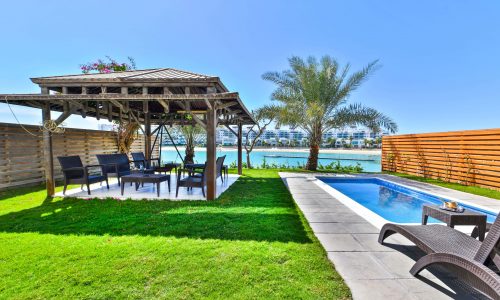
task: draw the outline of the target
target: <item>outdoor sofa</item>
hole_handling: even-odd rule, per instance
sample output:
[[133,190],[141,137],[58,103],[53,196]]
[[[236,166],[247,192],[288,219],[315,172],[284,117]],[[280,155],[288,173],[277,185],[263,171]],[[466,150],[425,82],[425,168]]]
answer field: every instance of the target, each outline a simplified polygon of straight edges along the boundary
[[119,153],[115,154],[97,154],[96,156],[98,160],[100,165],[102,165],[102,169],[104,174],[108,177],[110,176],[117,177],[118,181],[118,185],[120,186],[120,177],[131,174],[130,162],[127,154]]
[[491,227],[483,243],[476,239],[450,227],[444,226],[438,224],[430,225],[402,225],[389,223],[384,225],[381,230],[378,241],[382,245],[386,238],[395,233],[399,233],[408,239],[427,254],[416,261],[410,272],[413,276],[417,276],[424,269],[432,265],[442,265],[448,268],[461,279],[470,285],[493,299],[500,299],[500,276],[490,267],[492,263],[500,270],[500,260],[496,252],[496,248],[500,238],[500,218],[498,215]]

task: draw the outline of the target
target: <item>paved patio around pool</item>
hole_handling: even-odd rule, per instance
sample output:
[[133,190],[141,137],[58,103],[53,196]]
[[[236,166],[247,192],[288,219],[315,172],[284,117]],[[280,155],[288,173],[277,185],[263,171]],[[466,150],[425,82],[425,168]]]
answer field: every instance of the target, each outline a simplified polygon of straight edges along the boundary
[[[470,289],[445,269],[441,267],[433,267],[421,273],[420,277],[414,277],[408,272],[412,266],[424,253],[417,248],[407,239],[399,235],[394,235],[386,239],[387,246],[378,244],[377,238],[380,230],[336,199],[315,183],[317,175],[325,176],[327,174],[295,173],[287,173],[279,173],[291,193],[296,203],[303,213],[315,234],[327,252],[329,258],[352,291],[354,299],[459,299],[484,299],[483,296]],[[454,198],[462,199],[495,209],[497,205],[496,200],[455,191],[427,184],[385,175],[376,175],[408,185],[413,184],[418,188]]]
[[[176,177],[172,173],[170,185],[171,189],[169,193],[167,182],[162,182],[160,185],[160,197],[157,196],[155,185],[151,183],[146,183],[136,191],[133,185],[125,184],[124,190],[124,194],[122,197],[116,178],[111,178],[109,181],[109,191],[106,187],[104,182],[102,186],[98,183],[90,185],[91,194],[89,197],[85,186],[84,189],[78,188],[67,190],[66,195],[68,197],[85,198],[108,198],[108,197],[125,200],[126,199],[141,200],[145,199],[150,200],[170,200],[174,201],[179,200],[206,200],[206,197],[203,196],[200,188],[194,188],[188,192],[186,187],[180,187],[178,197],[175,196],[176,190]],[[216,184],[217,188],[217,198],[225,191],[239,178],[239,175],[229,174],[227,179],[223,183],[219,177]],[[63,197],[62,191],[55,194],[55,196]]]

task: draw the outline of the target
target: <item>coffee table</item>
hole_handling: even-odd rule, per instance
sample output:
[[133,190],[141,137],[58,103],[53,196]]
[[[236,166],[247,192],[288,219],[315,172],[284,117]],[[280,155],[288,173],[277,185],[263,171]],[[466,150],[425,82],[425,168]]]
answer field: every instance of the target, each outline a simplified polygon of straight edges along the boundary
[[123,197],[125,184],[126,182],[135,183],[135,189],[137,190],[140,184],[149,183],[156,184],[157,196],[160,197],[160,183],[167,181],[168,185],[168,189],[170,193],[170,175],[154,174],[149,174],[137,173],[135,174],[126,175],[121,177],[121,194]]
[[446,210],[442,209],[437,205],[424,205],[422,209],[422,225],[427,225],[428,217],[432,217],[445,223],[452,228],[456,225],[469,225],[476,226],[478,233],[479,240],[482,241],[484,240],[486,229],[486,223],[487,215],[467,209],[460,213]]

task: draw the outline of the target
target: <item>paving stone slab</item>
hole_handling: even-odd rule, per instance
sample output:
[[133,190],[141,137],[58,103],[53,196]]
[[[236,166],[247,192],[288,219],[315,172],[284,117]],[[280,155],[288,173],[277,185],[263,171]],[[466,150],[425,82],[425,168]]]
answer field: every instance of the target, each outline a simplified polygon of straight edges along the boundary
[[316,235],[326,251],[351,251],[360,252],[365,250],[361,244],[350,234],[320,234],[316,234]]
[[[388,300],[405,300],[410,299],[412,300],[417,299],[415,295],[412,294],[403,286],[395,279],[381,279],[377,280],[371,279],[369,280],[346,280],[346,282],[351,289],[353,299],[366,299],[373,300],[377,299]],[[434,298],[429,298],[430,300]]]
[[381,265],[374,258],[370,252],[328,252],[328,258],[335,262],[335,268],[345,280],[352,279],[395,279],[398,277],[389,272]]

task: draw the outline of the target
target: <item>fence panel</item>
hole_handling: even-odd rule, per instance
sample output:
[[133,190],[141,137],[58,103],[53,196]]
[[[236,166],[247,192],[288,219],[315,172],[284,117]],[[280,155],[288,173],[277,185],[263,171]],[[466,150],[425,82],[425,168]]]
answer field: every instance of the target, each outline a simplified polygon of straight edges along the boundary
[[[0,123],[0,189],[9,187],[26,185],[39,183],[44,181],[42,133],[38,126],[24,125],[26,131],[19,124]],[[84,164],[96,164],[97,162],[95,154],[104,153],[116,153],[118,149],[116,142],[116,133],[111,131],[106,131],[75,129],[67,128],[63,134],[53,134],[54,167],[57,180],[63,177],[56,156],[76,155],[80,156]],[[134,142],[131,148],[132,151],[144,151],[144,139],[141,134]],[[158,157],[159,148],[156,146],[152,157]]]
[[475,130],[402,135],[384,136],[382,146],[382,170],[433,178],[451,182],[456,182],[467,185],[474,185],[496,189],[500,189],[500,129],[490,129],[486,130]]

